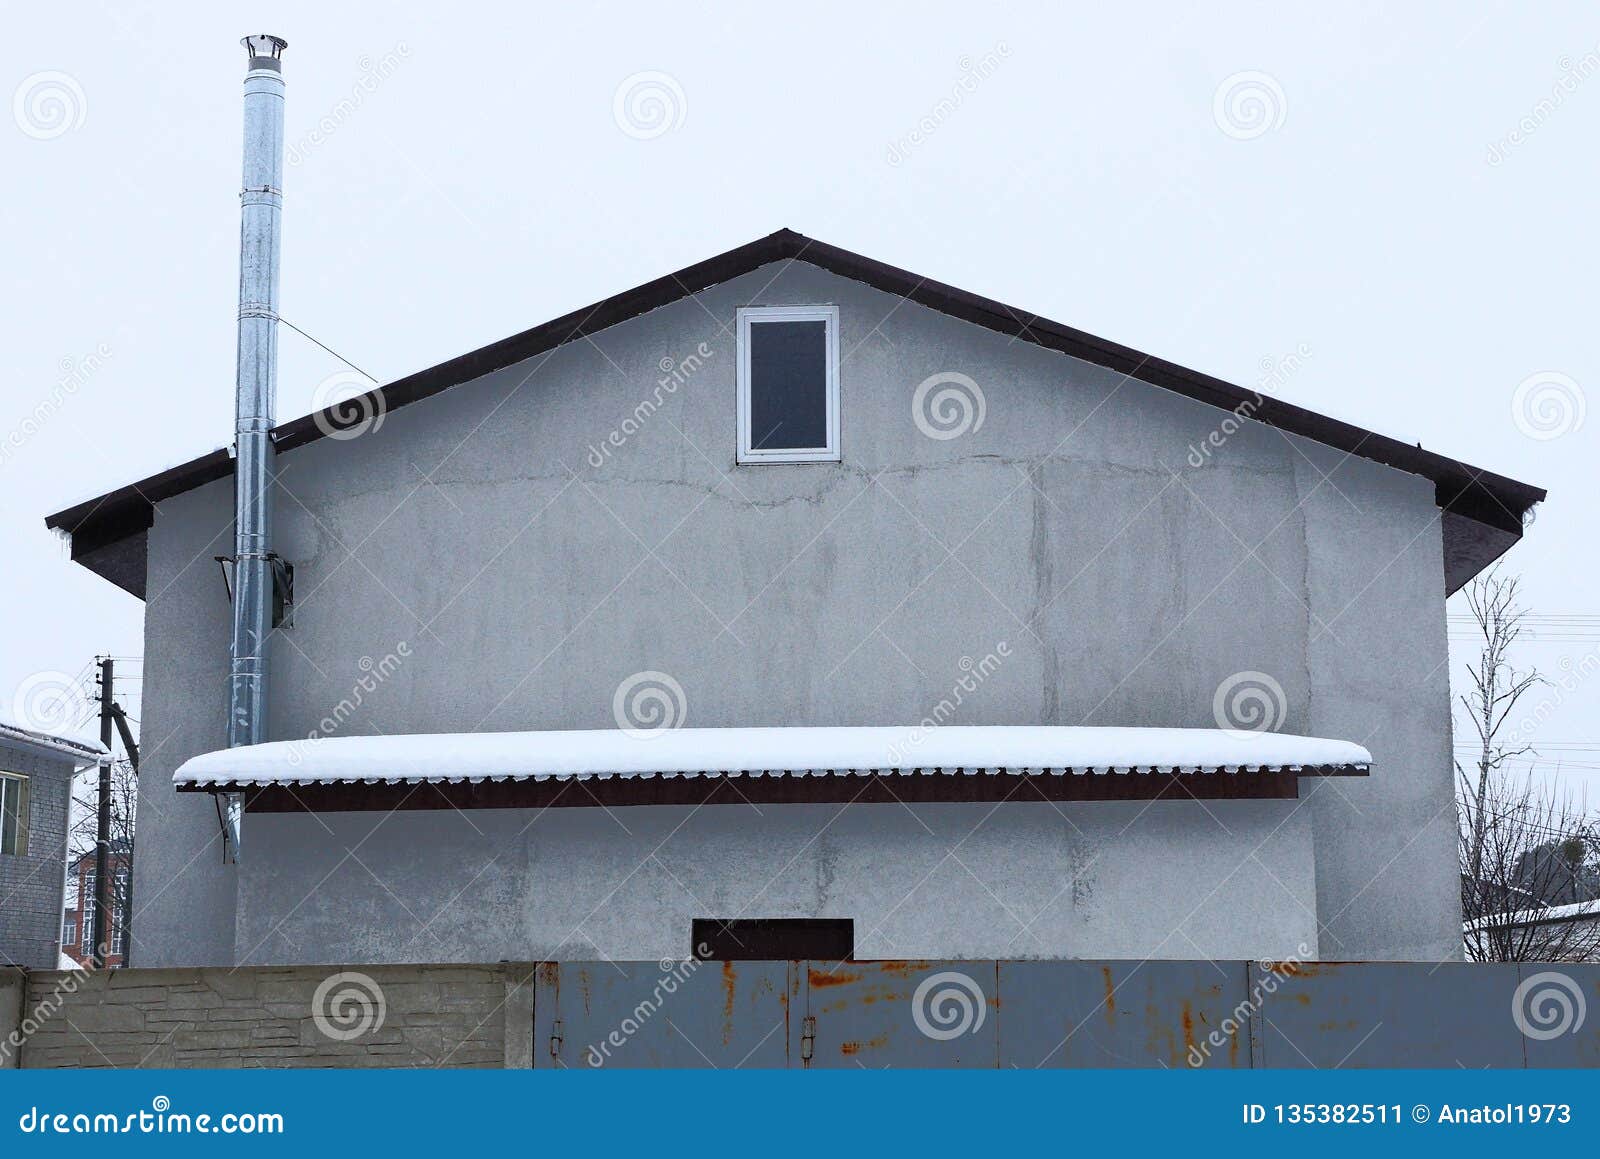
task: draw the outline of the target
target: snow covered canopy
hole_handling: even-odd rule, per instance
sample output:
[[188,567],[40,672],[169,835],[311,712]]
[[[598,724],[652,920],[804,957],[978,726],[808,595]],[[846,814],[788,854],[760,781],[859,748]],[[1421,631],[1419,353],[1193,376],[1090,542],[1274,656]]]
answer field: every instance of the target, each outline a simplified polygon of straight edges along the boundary
[[1062,777],[1115,774],[1178,775],[1225,774],[1366,775],[1372,762],[1368,750],[1352,742],[1275,733],[1202,729],[1040,726],[682,728],[657,731],[623,729],[346,737],[274,742],[207,753],[188,760],[173,775],[179,788],[208,790],[239,787],[697,778],[768,778],[905,775]]

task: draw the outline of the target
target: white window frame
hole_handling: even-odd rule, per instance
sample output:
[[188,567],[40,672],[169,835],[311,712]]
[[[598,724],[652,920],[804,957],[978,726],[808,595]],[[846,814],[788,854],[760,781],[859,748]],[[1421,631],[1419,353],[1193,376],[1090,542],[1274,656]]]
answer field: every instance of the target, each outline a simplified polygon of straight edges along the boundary
[[16,815],[15,843],[13,851],[8,851],[3,855],[25,857],[29,853],[32,805],[31,780],[29,775],[0,770],[0,816],[4,812],[9,801],[21,802],[10,804]]
[[81,880],[80,913],[80,942],[82,956],[92,956],[95,948],[93,942],[95,914],[98,902],[97,889],[97,876],[95,870],[86,870]]
[[[837,305],[798,305],[794,306],[755,306],[738,308],[736,318],[737,371],[737,462],[741,464],[774,463],[841,462],[840,438],[839,363],[839,309]],[[750,325],[776,321],[821,321],[825,323],[826,425],[827,445],[820,448],[759,449],[751,447],[750,364]]]

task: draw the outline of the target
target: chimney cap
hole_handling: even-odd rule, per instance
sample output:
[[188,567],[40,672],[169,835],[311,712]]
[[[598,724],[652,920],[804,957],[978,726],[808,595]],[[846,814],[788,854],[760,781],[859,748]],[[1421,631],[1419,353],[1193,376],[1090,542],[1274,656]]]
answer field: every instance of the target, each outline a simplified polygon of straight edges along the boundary
[[243,37],[240,42],[246,49],[252,60],[263,59],[275,62],[280,59],[283,51],[287,46],[287,41],[283,38],[267,34],[259,34]]

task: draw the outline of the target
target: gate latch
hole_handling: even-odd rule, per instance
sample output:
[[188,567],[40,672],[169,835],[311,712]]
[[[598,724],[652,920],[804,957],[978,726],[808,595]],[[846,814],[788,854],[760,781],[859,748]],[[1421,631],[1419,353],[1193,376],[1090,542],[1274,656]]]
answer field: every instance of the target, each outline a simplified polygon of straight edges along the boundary
[[563,1040],[562,1033],[562,1021],[558,1019],[553,1022],[551,1035],[549,1043],[549,1050],[552,1058],[558,1057],[560,1052]]
[[816,1020],[814,1016],[807,1016],[803,1019],[801,1045],[801,1056],[802,1060],[808,1061],[813,1057]]

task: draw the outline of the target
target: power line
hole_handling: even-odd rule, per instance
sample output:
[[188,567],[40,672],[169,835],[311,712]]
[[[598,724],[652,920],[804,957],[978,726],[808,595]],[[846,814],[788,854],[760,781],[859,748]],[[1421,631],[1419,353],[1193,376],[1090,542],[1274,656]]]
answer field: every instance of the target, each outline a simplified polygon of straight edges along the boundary
[[378,379],[316,338],[302,330],[280,314],[277,320],[320,348],[362,375],[377,385],[382,385]]

